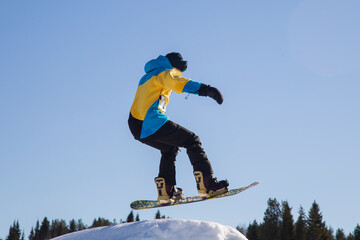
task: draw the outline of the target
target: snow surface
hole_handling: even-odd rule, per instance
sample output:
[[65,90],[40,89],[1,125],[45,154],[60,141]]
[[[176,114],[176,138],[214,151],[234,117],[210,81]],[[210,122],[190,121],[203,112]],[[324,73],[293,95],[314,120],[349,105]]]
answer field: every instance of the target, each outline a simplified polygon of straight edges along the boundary
[[232,227],[222,225],[218,223],[194,220],[168,219],[161,219],[163,220],[141,221],[142,222],[126,223],[105,227],[94,228],[72,233],[55,238],[57,240],[139,240],[143,239],[150,240],[189,240],[193,239],[200,240],[247,240],[245,236]]

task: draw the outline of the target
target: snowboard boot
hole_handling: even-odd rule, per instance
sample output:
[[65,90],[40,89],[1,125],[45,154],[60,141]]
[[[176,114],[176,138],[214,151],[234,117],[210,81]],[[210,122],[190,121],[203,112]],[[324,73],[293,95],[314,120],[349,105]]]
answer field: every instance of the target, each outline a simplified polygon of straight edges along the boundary
[[229,184],[227,180],[223,180],[219,182],[218,180],[211,175],[207,177],[206,176],[204,177],[202,172],[200,171],[194,171],[194,175],[196,180],[197,185],[198,193],[200,197],[207,198],[214,197],[214,196],[222,194],[228,191],[228,188]]
[[157,201],[161,204],[170,204],[178,200],[184,199],[185,198],[183,194],[182,193],[183,190],[180,188],[178,188],[174,185],[166,185],[165,180],[165,179],[161,177],[157,177],[156,179],[155,177],[155,181],[157,188],[158,193],[158,197]]

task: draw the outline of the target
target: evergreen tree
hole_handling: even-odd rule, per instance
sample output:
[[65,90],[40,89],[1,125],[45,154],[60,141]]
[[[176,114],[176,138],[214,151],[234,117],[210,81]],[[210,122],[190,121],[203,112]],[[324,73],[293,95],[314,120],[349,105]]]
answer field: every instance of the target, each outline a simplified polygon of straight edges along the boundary
[[236,230],[237,230],[245,236],[246,236],[247,230],[246,226],[239,226],[239,224],[236,228]]
[[360,226],[358,223],[354,231],[353,236],[354,234],[354,239],[356,240],[360,240]]
[[134,216],[133,211],[131,211],[128,216],[127,219],[126,223],[127,221],[129,223],[130,222],[134,222]]
[[86,229],[88,227],[83,223],[82,219],[78,219],[76,228],[78,232],[79,231]]
[[156,213],[155,218],[156,219],[161,219],[161,215],[159,209]]
[[35,230],[34,239],[32,240],[40,240],[40,235],[39,237],[40,229],[39,221],[38,219],[36,223]]
[[355,238],[353,234],[351,233],[350,233],[347,238],[347,240],[355,240]]
[[61,220],[55,219],[57,220],[53,220],[50,229],[52,239],[53,238],[69,233],[71,231],[68,228],[66,223],[65,220]]
[[12,226],[11,226],[9,230],[9,234],[6,239],[7,240],[20,240],[21,234],[20,225],[19,227],[19,223],[17,220],[15,223],[15,220]]
[[336,232],[336,240],[346,240],[346,237],[344,232],[343,229],[338,229]]
[[252,224],[249,224],[246,234],[246,236],[248,239],[249,240],[259,240],[258,231],[259,233],[259,226],[256,220],[254,220]]
[[293,217],[291,213],[292,207],[291,209],[287,201],[284,201],[282,204],[281,219],[279,231],[279,239],[282,240],[295,240],[294,235],[294,224]]
[[322,220],[322,215],[320,211],[319,205],[314,201],[308,215],[307,224],[307,239],[310,240],[322,240],[324,233],[325,225]]
[[69,231],[70,233],[78,231],[77,230],[77,225],[75,219],[72,219],[69,224]]
[[334,233],[333,229],[330,227],[326,227],[325,226],[323,235],[322,240],[335,240],[334,236],[333,232]]
[[39,239],[42,240],[46,240],[51,238],[50,226],[50,222],[48,221],[47,217],[45,217],[40,228],[39,235]]
[[299,212],[299,216],[296,223],[295,224],[295,240],[305,240],[306,234],[306,218],[304,210],[302,207],[300,207]]
[[111,222],[109,220],[102,218],[99,217],[98,219],[94,219],[93,223],[91,227],[91,228],[105,226],[110,226],[111,224]]
[[28,238],[30,240],[34,240],[35,235],[33,227],[32,226],[30,234]]
[[140,221],[140,219],[139,214],[136,215],[136,220],[134,221],[138,221],[136,222]]
[[276,198],[272,199],[268,199],[268,207],[265,212],[264,217],[264,221],[260,228],[260,233],[259,231],[260,239],[263,240],[277,240],[278,238],[281,211],[280,210],[280,205],[276,199]]

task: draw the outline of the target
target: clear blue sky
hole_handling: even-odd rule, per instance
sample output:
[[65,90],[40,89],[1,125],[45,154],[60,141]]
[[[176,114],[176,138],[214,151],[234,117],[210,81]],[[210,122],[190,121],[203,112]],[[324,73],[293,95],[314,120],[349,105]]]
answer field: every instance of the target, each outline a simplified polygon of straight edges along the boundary
[[[360,150],[360,2],[356,0],[338,1],[333,0],[253,1],[109,1],[0,1],[0,238],[5,238],[13,221],[18,219],[27,236],[37,219],[41,221],[46,215],[49,219],[81,219],[89,225],[95,217],[124,219],[130,211],[129,202],[139,199],[152,199],[157,196],[153,178],[157,176],[160,153],[134,140],[127,126],[128,113],[146,61],[172,51],[179,51],[188,62],[186,77],[215,86],[223,92],[224,102],[221,106],[209,98],[173,94],[168,109],[169,118],[197,133],[200,137],[218,178],[227,178],[232,187],[239,187],[257,180],[261,182],[257,187],[234,197],[197,204],[160,209],[162,214],[175,218],[207,220],[235,227],[256,220],[261,223],[269,198],[289,201],[295,221],[300,204],[308,211],[313,201],[317,201],[327,223],[336,229],[343,228],[348,234],[360,221],[360,193],[359,188]],[[178,184],[189,196],[197,193],[190,163],[184,150],[179,154],[177,164]],[[142,219],[153,219],[156,210],[137,211]]]

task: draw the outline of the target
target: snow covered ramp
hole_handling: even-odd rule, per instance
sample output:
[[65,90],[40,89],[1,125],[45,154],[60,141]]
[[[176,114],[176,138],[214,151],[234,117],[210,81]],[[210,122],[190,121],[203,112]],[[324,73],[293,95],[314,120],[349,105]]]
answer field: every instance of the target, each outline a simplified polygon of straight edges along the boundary
[[53,239],[60,240],[140,240],[144,239],[149,240],[166,240],[170,239],[175,240],[189,240],[193,239],[200,240],[246,240],[246,237],[232,227],[222,225],[217,223],[194,220],[166,219],[161,220],[145,221],[131,223],[127,223],[106,227],[93,228],[61,236]]

